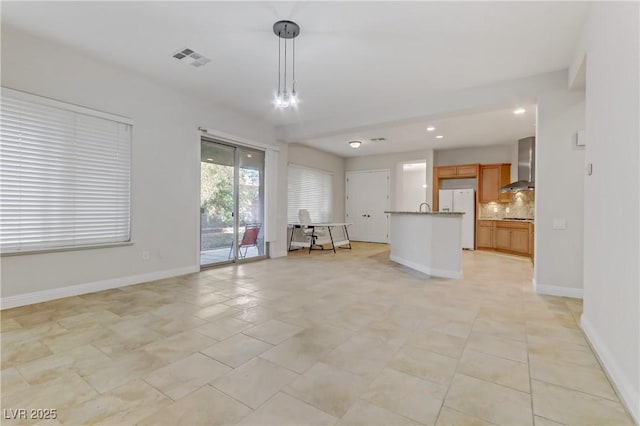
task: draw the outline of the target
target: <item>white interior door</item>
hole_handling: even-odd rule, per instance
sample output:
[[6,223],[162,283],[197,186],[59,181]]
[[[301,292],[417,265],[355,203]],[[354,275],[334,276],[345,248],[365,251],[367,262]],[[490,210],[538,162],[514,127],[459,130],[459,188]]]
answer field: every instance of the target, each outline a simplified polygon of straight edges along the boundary
[[389,215],[383,212],[389,209],[389,170],[371,171],[347,172],[346,177],[346,221],[354,224],[349,228],[350,239],[356,241],[388,243]]

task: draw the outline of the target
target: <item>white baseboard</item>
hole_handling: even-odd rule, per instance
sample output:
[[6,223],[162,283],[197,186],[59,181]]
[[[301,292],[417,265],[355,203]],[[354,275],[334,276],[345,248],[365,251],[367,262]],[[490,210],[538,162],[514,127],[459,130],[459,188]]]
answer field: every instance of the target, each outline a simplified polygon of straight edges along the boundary
[[191,266],[159,271],[143,274],[123,277],[64,287],[34,292],[0,298],[0,310],[33,304],[58,299],[85,294],[142,283],[162,279],[183,275],[200,271],[199,265]]
[[282,249],[278,250],[270,250],[269,257],[272,258],[286,257],[288,254],[288,250],[286,249]]
[[464,276],[462,270],[449,270],[432,268],[398,257],[399,256],[390,255],[390,260],[431,276],[455,279],[460,279]]
[[605,371],[609,377],[622,401],[633,417],[636,424],[640,424],[640,393],[632,385],[627,375],[621,370],[612,353],[607,347],[602,340],[587,317],[583,313],[580,323],[584,332],[601,363]]
[[538,284],[534,278],[532,282],[533,289],[535,293],[547,295],[558,296],[583,299],[583,289],[579,288],[549,285]]

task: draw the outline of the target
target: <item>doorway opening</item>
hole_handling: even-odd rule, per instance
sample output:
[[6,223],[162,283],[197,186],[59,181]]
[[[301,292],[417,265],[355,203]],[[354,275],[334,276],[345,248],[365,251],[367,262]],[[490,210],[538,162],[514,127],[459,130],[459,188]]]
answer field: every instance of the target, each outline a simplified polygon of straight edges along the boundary
[[416,160],[398,163],[396,177],[396,194],[395,198],[396,210],[401,211],[417,211],[423,203],[427,203],[427,194],[430,189],[427,180],[427,164],[426,160]]

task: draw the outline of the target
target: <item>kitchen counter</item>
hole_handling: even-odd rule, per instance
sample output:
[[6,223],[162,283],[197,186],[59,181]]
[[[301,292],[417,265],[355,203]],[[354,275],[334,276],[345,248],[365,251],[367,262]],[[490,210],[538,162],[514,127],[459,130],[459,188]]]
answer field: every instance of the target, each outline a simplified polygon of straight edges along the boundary
[[513,219],[493,218],[478,218],[478,220],[491,221],[504,221],[515,222],[530,223],[534,223],[536,219],[527,219],[523,220]]
[[462,212],[441,212],[437,211],[431,212],[406,211],[384,211],[384,213],[395,214],[399,214],[422,215],[433,215],[454,216],[463,215],[466,213]]
[[390,216],[390,260],[416,270],[432,276],[457,279],[462,278],[462,220],[464,212],[430,212],[386,211]]

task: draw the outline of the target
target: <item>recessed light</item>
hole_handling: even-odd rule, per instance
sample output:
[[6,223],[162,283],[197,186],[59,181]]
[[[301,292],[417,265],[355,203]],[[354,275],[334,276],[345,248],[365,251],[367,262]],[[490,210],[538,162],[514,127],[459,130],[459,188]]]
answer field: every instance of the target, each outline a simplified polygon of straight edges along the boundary
[[252,158],[252,154],[248,153],[247,156],[248,158]]
[[207,161],[211,161],[212,163],[213,159],[211,158],[207,158]]
[[438,135],[437,134],[436,139],[442,139],[443,137],[443,135]]
[[356,140],[352,140],[354,141],[350,141],[349,144],[351,147],[352,148],[356,149],[360,147],[362,143],[363,142]]
[[425,129],[430,132],[435,130],[435,127],[434,126],[430,126]]
[[427,186],[428,185],[424,184],[423,183],[422,188],[427,188]]
[[527,111],[523,108],[518,108],[514,110],[513,113],[517,115],[523,114]]

